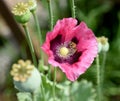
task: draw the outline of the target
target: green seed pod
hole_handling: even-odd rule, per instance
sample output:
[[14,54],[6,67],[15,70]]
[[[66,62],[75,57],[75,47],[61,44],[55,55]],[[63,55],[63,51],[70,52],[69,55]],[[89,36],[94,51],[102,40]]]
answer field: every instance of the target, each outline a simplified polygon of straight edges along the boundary
[[28,22],[30,18],[31,14],[32,13],[28,12],[24,15],[19,16],[17,15],[14,16],[16,21],[19,23],[24,24]]
[[12,13],[13,13],[16,20],[18,22],[22,24],[24,24],[28,22],[31,16],[31,15],[28,5],[25,3],[22,2],[18,3],[14,6],[16,7],[13,7]]
[[98,43],[98,52],[99,54],[102,50],[102,45],[99,41]]
[[34,12],[35,11],[37,7],[37,3],[36,0],[29,0],[27,3],[28,7],[31,12]]
[[107,41],[106,43],[102,45],[102,50],[103,52],[107,52],[109,49],[109,43]]
[[15,88],[19,90],[19,91],[26,92],[33,92],[39,88],[41,83],[41,77],[39,71],[35,68],[34,68],[31,74],[31,75],[25,82],[17,81],[14,80],[14,82]]
[[39,72],[34,66],[35,65],[32,65],[30,60],[22,61],[24,60],[19,60],[18,63],[14,64],[13,63],[12,69],[10,73],[13,77],[14,84],[16,89],[20,90],[18,91],[27,92],[33,92],[40,87],[41,81],[41,76]]
[[103,36],[101,37],[97,37],[98,46],[98,50],[99,54],[101,52],[106,52],[110,49],[109,48],[108,38],[107,38]]

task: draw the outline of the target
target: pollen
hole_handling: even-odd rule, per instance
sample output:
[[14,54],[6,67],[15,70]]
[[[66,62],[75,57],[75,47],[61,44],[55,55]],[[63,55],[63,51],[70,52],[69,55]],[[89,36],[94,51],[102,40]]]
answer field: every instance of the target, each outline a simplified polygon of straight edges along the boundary
[[69,49],[65,47],[61,47],[59,51],[61,55],[62,57],[63,55],[63,57],[68,55],[69,51]]

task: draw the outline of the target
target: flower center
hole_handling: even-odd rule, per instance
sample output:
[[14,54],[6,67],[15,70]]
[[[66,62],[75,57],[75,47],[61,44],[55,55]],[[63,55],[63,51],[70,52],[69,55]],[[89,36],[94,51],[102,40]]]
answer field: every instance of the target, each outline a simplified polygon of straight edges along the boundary
[[66,59],[71,56],[77,51],[76,44],[77,43],[71,42],[62,44],[58,47],[57,48],[57,54],[58,56],[63,58]]
[[59,51],[61,55],[61,56],[66,57],[68,55],[69,51],[69,49],[64,46],[62,47],[61,47]]

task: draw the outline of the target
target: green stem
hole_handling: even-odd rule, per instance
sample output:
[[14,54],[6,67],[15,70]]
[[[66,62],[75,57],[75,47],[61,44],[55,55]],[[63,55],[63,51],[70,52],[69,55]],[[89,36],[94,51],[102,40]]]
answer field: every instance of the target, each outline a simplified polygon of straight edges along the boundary
[[36,101],[35,97],[35,93],[33,92],[31,93],[32,97],[32,101]]
[[103,52],[103,58],[101,70],[101,85],[103,89],[104,79],[104,73],[105,69],[106,57],[106,52]]
[[41,84],[41,90],[43,97],[43,101],[46,101],[44,88],[43,85],[43,81]]
[[101,82],[100,69],[99,59],[99,55],[97,55],[96,60],[97,72],[97,91],[98,101],[101,101],[101,96],[102,98],[101,93],[102,95],[101,90]]
[[49,65],[50,68],[49,69],[47,75],[50,80],[51,78],[51,71],[52,67],[53,66]]
[[[36,28],[38,35],[40,46],[42,45],[43,40],[42,39],[42,35],[39,23],[37,15],[36,16],[35,11],[33,11],[32,14],[35,22]],[[44,56],[43,55],[42,49],[40,52],[41,59],[42,61]]]
[[72,17],[75,18],[75,4],[74,0],[71,0],[71,5]]
[[103,59],[101,68],[101,101],[103,97],[103,92],[102,91],[103,91],[102,87],[103,89],[104,79],[104,73],[105,69],[106,57],[106,52],[103,52]]
[[35,23],[36,27],[36,29],[38,34],[39,40],[40,45],[42,45],[42,40],[43,42],[42,37],[40,26],[37,15],[36,14],[34,10],[32,13]]
[[57,68],[55,66],[54,71],[54,75],[53,88],[53,97],[54,101],[56,101],[55,98],[56,97],[55,94],[55,90],[56,78],[56,72]]
[[34,49],[33,46],[32,41],[30,37],[30,35],[28,29],[27,24],[24,24],[23,27],[26,34],[26,38],[29,46],[32,57],[34,65],[37,66],[37,62]]
[[[50,21],[50,30],[54,29],[53,28],[53,16],[52,5],[51,0],[47,0],[48,2],[48,8]],[[50,65],[49,72],[49,77],[51,74],[50,75],[51,72],[51,67]]]
[[[50,20],[50,30],[54,29],[53,28],[53,16],[52,5],[51,0],[48,0],[48,7]],[[53,97],[54,101],[55,101],[55,90],[56,78],[56,68],[54,68],[54,75],[53,88]],[[50,71],[50,70],[49,69],[49,71]]]
[[48,0],[48,7],[50,20],[50,30],[54,29],[53,28],[53,16],[52,5],[51,0]]
[[[38,35],[40,46],[41,46],[43,42],[42,38],[42,34],[41,31],[40,26],[37,15],[36,14],[34,10],[32,13],[35,23],[36,27],[36,28]],[[43,101],[46,101],[45,96],[45,90],[44,92],[43,81],[41,84],[41,92],[43,96]],[[44,58],[42,50],[40,51],[41,61],[41,66],[43,66],[44,60]],[[39,69],[40,69],[40,68],[39,67]]]

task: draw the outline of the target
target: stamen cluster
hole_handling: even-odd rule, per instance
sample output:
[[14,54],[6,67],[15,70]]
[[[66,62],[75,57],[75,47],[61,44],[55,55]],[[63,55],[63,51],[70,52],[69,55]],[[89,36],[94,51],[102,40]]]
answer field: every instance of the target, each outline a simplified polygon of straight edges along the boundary
[[57,47],[57,53],[59,57],[65,58],[65,59],[69,57],[75,53],[77,49],[76,48],[76,44],[74,42],[70,42],[69,44],[66,43],[61,45]]

